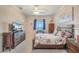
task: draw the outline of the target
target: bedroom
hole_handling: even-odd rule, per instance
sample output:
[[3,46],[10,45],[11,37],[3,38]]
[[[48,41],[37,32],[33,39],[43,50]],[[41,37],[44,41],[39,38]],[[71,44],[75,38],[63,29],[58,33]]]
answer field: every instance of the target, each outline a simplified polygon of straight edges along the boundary
[[[10,50],[12,51],[3,51],[6,52],[16,52],[14,53],[21,52],[25,52],[23,53],[30,52],[34,52],[32,53],[38,52],[36,53],[40,52],[40,53],[44,51],[45,52],[51,52],[52,50],[52,53],[56,53],[59,52],[57,53],[61,52],[59,53],[75,52],[79,52],[79,48],[76,46],[78,49],[72,48],[73,47],[69,48],[69,42],[75,41],[73,43],[75,42],[76,44],[77,45],[78,41],[79,37],[78,39],[79,35],[78,26],[79,25],[78,22],[79,16],[78,18],[79,10],[79,6],[74,6],[68,5],[70,6],[64,5],[18,5],[16,6],[0,6],[0,13],[1,17],[4,16],[2,17],[7,16],[4,18],[0,18],[3,19],[0,24],[1,24],[3,29],[5,29],[0,33],[5,32],[9,32],[8,25],[13,22],[15,21],[13,20],[18,21],[23,25],[23,30],[24,28],[26,38],[25,39],[22,43],[18,45],[13,49]],[[10,20],[9,21],[5,21],[6,17],[8,19],[6,20]],[[69,39],[70,41],[67,40]],[[75,39],[76,37],[76,41]]]

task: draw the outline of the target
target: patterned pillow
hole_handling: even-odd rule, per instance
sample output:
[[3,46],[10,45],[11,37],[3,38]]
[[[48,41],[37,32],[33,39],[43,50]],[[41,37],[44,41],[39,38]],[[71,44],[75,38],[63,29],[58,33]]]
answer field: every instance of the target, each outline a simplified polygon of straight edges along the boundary
[[66,32],[66,36],[67,38],[71,38],[72,36],[72,34],[70,32]]

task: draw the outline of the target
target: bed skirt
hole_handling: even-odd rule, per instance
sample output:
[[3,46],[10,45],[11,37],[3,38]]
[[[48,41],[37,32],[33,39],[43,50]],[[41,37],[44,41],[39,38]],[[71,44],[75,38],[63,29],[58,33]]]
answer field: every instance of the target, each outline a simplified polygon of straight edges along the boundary
[[65,49],[66,48],[66,44],[53,45],[43,44],[36,44],[38,45],[34,46],[34,39],[33,42],[33,49]]

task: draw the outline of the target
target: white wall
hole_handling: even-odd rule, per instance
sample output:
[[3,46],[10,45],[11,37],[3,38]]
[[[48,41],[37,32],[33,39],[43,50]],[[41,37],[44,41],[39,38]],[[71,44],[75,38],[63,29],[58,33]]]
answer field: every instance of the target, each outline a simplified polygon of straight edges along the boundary
[[74,18],[75,30],[75,37],[76,39],[77,35],[79,35],[79,6],[74,6],[74,16],[75,14]]
[[[72,6],[61,6],[61,7],[55,16],[55,20],[58,25],[58,23],[59,21],[63,21],[65,19],[66,20],[64,17],[68,16],[70,21],[72,18]],[[64,21],[64,23],[65,23],[65,22]],[[70,22],[69,21],[69,23],[70,23]]]

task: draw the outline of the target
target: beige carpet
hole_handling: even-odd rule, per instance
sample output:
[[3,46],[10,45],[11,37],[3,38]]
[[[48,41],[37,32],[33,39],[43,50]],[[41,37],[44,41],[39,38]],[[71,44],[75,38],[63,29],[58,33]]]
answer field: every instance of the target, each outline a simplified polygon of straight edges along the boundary
[[66,53],[68,52],[64,49],[35,49],[31,52],[34,53]]
[[6,50],[3,52],[1,53],[28,53],[32,51],[32,41],[30,40],[24,40],[23,42],[18,45],[13,49],[11,51],[7,50]]

